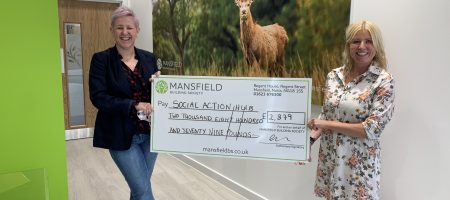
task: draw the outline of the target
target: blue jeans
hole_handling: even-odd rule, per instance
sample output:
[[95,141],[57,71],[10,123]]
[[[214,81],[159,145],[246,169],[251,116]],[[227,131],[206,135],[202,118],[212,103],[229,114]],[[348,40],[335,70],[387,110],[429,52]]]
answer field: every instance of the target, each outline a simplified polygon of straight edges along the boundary
[[157,156],[157,154],[150,152],[150,136],[145,134],[139,134],[133,136],[132,143],[130,149],[122,151],[109,150],[112,158],[120,170],[128,184],[130,188],[130,200],[154,200],[152,192],[150,179],[153,171]]

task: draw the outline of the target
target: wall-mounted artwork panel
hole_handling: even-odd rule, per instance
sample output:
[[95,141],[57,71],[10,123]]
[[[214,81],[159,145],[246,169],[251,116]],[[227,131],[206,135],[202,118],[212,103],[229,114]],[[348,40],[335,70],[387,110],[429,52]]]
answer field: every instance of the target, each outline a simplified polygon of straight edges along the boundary
[[308,77],[313,79],[313,103],[322,104],[322,91],[327,73],[332,69],[341,66],[345,29],[349,22],[350,0],[335,1],[331,0],[314,1],[306,0],[282,0],[278,1],[264,0],[207,1],[203,0],[154,0],[153,11],[153,30],[154,52],[158,58],[158,63],[162,68],[163,74],[214,76],[261,77]]

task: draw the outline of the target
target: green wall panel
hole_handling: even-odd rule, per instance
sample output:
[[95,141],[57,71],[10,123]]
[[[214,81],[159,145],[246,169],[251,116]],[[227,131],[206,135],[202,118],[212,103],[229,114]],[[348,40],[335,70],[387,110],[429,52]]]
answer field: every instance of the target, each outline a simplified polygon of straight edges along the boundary
[[0,63],[0,173],[23,171],[41,168],[45,169],[48,185],[50,200],[64,200],[68,199],[67,188],[66,155],[65,148],[62,89],[61,78],[61,69],[59,51],[59,38],[57,0],[36,1],[32,0],[23,0],[21,1],[10,1],[2,2],[0,16],[2,23],[0,31],[1,44]]

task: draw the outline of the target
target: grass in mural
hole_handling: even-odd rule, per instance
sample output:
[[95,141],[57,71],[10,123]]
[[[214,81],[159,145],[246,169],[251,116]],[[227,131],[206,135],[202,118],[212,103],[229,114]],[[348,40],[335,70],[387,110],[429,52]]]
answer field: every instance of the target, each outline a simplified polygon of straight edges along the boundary
[[[336,56],[336,53],[324,53],[322,58],[312,63],[310,68],[307,68],[298,54],[296,58],[290,58],[290,65],[287,69],[286,77],[295,78],[301,78],[312,77],[312,103],[318,105],[322,105],[323,99],[323,90],[325,83],[327,73],[332,69],[340,66],[342,62],[340,57]],[[255,70],[250,70],[244,60],[239,60],[234,67],[226,68],[220,63],[225,62],[221,59],[213,59],[213,61],[209,63],[205,63],[193,64],[193,66],[203,66],[201,67],[189,67],[185,69],[185,75],[194,76],[220,76],[243,77],[267,77],[268,71],[263,69]],[[163,69],[163,74],[180,75],[179,70],[169,69]]]

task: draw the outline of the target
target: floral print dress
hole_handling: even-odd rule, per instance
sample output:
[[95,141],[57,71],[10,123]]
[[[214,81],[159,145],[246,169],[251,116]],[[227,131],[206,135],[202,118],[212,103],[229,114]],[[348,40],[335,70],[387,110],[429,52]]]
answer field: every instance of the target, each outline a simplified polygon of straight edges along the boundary
[[366,200],[379,199],[380,179],[380,136],[382,131],[391,118],[394,110],[394,80],[392,76],[384,70],[372,64],[367,71],[346,85],[344,83],[344,67],[337,68],[331,71],[327,76],[325,100],[319,119],[332,120],[348,123],[362,123],[367,135],[366,139],[347,136],[341,133],[328,131],[321,135],[318,166],[315,187],[315,192],[317,196],[329,199],[349,199]]

